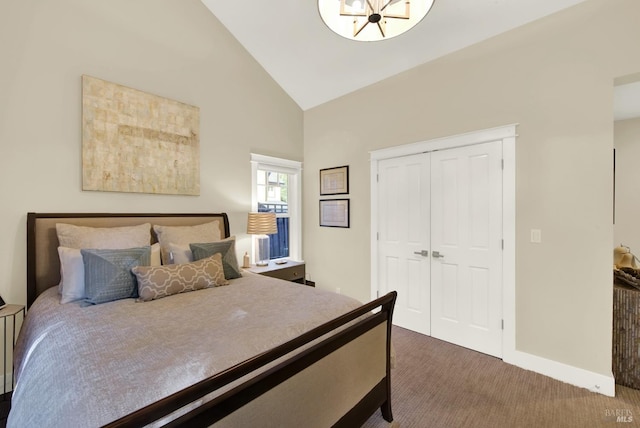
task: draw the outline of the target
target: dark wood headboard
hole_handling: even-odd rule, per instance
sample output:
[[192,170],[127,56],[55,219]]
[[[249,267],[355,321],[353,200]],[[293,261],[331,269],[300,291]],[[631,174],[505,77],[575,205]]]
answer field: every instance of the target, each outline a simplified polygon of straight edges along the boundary
[[[130,226],[146,223],[173,226],[185,226],[203,224],[219,218],[221,236],[230,237],[230,231],[227,213],[159,214],[111,213],[31,213],[27,215],[27,307],[30,307],[40,293],[53,286],[57,286],[60,281],[60,265],[57,249],[59,245],[56,232],[56,223],[64,223],[92,227],[109,227]],[[150,233],[150,244],[158,241],[151,228]]]

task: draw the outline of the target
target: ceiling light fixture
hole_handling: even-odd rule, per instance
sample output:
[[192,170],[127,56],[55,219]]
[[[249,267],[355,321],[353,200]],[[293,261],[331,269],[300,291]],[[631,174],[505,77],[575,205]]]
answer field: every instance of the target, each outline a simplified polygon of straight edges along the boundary
[[375,41],[388,39],[399,35],[414,27],[425,17],[432,7],[435,0],[318,0],[318,6],[321,17],[327,26],[336,33],[348,39],[362,41]]

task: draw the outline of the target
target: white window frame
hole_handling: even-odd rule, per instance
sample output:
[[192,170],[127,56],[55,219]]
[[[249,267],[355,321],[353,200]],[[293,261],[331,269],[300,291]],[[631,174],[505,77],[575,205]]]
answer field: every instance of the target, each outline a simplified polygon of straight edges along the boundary
[[[289,237],[289,259],[296,261],[302,261],[302,237],[301,226],[302,212],[301,205],[302,197],[301,193],[302,189],[302,163],[298,161],[256,154],[252,153],[250,159],[251,163],[252,183],[252,198],[251,209],[255,212],[258,208],[257,181],[257,170],[266,170],[289,174],[288,191]],[[254,250],[252,247],[252,255]]]

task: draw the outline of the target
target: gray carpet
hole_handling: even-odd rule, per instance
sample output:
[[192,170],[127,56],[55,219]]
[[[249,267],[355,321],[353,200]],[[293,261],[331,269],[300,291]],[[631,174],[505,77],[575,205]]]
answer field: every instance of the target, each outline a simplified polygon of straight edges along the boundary
[[[581,427],[629,427],[640,426],[640,391],[616,385],[616,398],[608,397],[552,379],[542,375],[507,364],[498,359],[401,328],[393,327],[392,338],[397,355],[396,368],[392,369],[392,407],[395,421],[403,428],[454,427]],[[377,411],[365,424],[365,428],[377,428],[390,426]],[[617,416],[626,417],[625,421],[617,420]]]

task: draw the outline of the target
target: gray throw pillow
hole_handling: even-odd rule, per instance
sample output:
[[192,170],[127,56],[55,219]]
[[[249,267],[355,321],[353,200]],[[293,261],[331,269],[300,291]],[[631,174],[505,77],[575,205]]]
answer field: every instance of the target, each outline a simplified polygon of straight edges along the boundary
[[222,257],[222,262],[225,279],[231,279],[240,278],[242,275],[237,260],[235,248],[235,237],[231,237],[224,240],[207,243],[193,243],[189,245],[193,254],[194,261],[200,260],[211,256],[217,253],[221,253]]
[[85,272],[85,304],[98,304],[121,299],[138,297],[137,284],[136,278],[131,269],[136,266],[150,266],[151,246],[118,250],[100,249],[81,249]]

